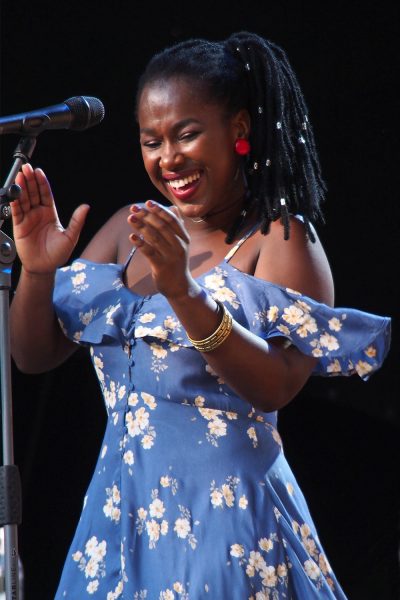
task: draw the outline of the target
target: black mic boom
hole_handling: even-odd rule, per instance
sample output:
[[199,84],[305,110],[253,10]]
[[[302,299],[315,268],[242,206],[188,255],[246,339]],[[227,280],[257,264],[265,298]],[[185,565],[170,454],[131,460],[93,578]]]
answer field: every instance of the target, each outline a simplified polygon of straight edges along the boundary
[[60,129],[68,129],[80,131],[91,127],[101,122],[104,117],[104,107],[102,103],[98,98],[86,96],[77,96],[70,98],[59,104],[24,113],[2,117],[0,117],[0,135],[5,134],[17,134],[31,136],[36,136],[45,130]]

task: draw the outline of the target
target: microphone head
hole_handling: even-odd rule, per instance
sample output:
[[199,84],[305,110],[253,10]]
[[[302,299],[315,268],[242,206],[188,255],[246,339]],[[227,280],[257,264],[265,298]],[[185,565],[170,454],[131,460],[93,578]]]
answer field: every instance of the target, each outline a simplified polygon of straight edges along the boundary
[[104,117],[105,111],[103,103],[97,97],[81,96],[72,97],[64,101],[64,102],[68,107],[71,113],[72,118],[69,129],[76,130],[84,130],[100,123]]

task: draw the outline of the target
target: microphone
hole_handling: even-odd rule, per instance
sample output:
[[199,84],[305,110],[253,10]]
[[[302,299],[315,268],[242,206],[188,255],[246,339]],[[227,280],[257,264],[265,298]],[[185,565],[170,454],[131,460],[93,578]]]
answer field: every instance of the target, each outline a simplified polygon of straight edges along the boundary
[[104,106],[98,98],[86,96],[77,96],[70,98],[59,104],[39,109],[24,113],[2,117],[0,117],[0,135],[5,134],[20,134],[30,136],[36,136],[45,130],[64,129],[69,129],[79,131],[89,128],[101,122],[104,117]]

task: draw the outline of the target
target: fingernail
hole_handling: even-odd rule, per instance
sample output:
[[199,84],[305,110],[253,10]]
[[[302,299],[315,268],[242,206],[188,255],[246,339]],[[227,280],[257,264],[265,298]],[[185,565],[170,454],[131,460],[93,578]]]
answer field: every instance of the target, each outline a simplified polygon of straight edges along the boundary
[[136,213],[140,211],[140,208],[136,205],[132,205],[131,207],[131,211]]
[[146,204],[149,208],[154,208],[152,207],[156,206],[154,202],[152,200],[148,200],[147,199]]

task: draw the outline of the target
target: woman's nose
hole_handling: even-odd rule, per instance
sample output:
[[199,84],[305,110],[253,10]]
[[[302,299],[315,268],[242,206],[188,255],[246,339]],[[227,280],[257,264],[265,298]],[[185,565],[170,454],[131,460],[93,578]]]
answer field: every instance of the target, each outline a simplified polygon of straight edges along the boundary
[[182,164],[184,158],[181,152],[178,150],[174,144],[164,144],[161,152],[159,164],[161,168],[171,170],[176,166]]

